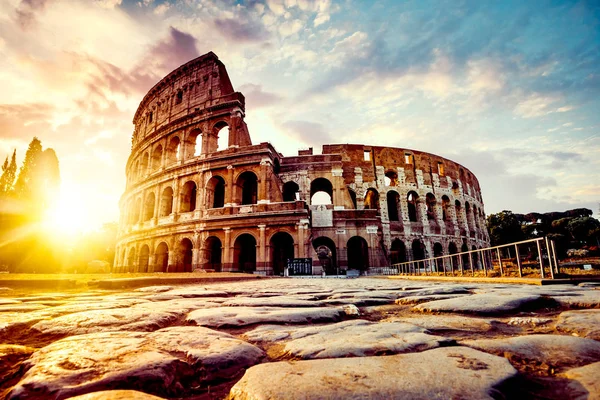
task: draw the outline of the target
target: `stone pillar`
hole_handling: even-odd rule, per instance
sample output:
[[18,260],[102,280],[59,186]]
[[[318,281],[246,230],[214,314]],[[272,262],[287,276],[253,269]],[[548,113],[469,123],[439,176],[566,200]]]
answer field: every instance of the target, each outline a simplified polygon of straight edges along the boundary
[[259,241],[257,247],[257,272],[262,274],[266,274],[267,270],[266,259],[266,226],[267,225],[263,224],[258,225],[259,233]]
[[258,199],[257,204],[266,204],[270,202],[268,195],[269,184],[268,175],[268,171],[271,165],[270,159],[263,159],[260,164],[259,182],[258,189]]
[[176,272],[177,256],[177,252],[176,245],[173,246],[173,247],[169,249],[168,254],[167,272]]
[[155,260],[155,255],[152,253],[150,253],[148,261],[148,272],[154,272]]
[[228,172],[227,177],[225,199],[225,207],[231,207],[234,203],[235,194],[234,169],[233,165],[228,165],[227,168]]
[[198,269],[199,262],[199,258],[200,252],[198,248],[193,248],[192,251],[192,273],[197,267]]
[[223,272],[229,272],[233,271],[233,249],[231,241],[231,228],[223,228],[225,233],[225,237],[223,245],[222,266]]
[[334,206],[334,210],[344,210],[344,202],[342,190],[344,183],[342,178],[343,170],[334,168],[332,170],[333,183],[332,181],[333,190],[333,194],[332,203]]

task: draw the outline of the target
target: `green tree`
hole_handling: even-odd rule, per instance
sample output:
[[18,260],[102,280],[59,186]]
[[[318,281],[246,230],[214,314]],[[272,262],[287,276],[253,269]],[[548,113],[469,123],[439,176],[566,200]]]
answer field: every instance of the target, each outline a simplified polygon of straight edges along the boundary
[[492,214],[487,217],[487,225],[490,236],[491,244],[495,246],[523,240],[524,234],[518,219],[511,211],[505,210],[499,213]]
[[577,217],[579,218],[574,218],[569,221],[566,227],[567,230],[573,239],[581,243],[586,243],[595,236],[600,229],[600,221],[594,218],[590,217]]
[[16,174],[16,151],[14,149],[10,164],[7,157],[2,167],[2,174],[0,177],[0,197],[4,197],[10,193],[13,189],[13,186],[15,182]]

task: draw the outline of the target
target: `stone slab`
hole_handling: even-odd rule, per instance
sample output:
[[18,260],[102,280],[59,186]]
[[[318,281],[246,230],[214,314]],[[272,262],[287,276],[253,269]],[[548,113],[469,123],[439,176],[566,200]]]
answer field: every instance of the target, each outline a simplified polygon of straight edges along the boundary
[[55,342],[35,352],[24,364],[26,372],[8,395],[8,399],[39,398],[65,398],[102,390],[119,389],[139,390],[167,397],[178,397],[188,394],[195,388],[216,380],[234,377],[246,368],[259,362],[264,355],[263,351],[230,335],[201,327],[172,327],[153,332],[105,332],[73,336]]
[[576,381],[582,385],[588,393],[585,399],[590,400],[600,400],[600,361],[583,367],[568,370],[564,374],[565,377]]
[[250,368],[243,377],[230,391],[230,400],[268,399],[289,400],[299,398],[299,393],[303,400],[330,399],[444,399],[487,399],[498,398],[497,386],[516,374],[515,369],[503,358],[464,347],[448,347],[425,351],[420,353],[375,357],[347,358],[290,362],[280,362],[263,364]]
[[534,294],[528,295],[517,295],[498,293],[492,293],[488,294],[480,294],[452,299],[441,300],[419,304],[413,308],[420,311],[437,312],[450,312],[474,314],[498,314],[516,311],[540,299],[542,297]]
[[409,323],[429,330],[477,332],[487,332],[493,329],[493,325],[491,320],[487,319],[462,316],[444,315],[422,315],[424,316],[406,317],[390,317],[384,321],[402,322]]
[[560,314],[555,326],[555,328],[559,331],[567,333],[576,334],[579,336],[596,340],[600,340],[600,309],[594,309],[592,310],[581,310],[567,311]]
[[108,391],[101,391],[73,397],[70,397],[69,400],[160,400],[164,398],[137,391],[129,390],[110,390]]

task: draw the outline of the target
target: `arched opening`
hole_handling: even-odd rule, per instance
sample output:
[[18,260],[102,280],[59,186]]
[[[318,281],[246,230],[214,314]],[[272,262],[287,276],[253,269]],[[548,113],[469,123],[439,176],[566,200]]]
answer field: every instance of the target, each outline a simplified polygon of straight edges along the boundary
[[237,182],[237,184],[239,195],[238,201],[240,205],[257,204],[258,181],[257,177],[254,173],[250,171],[246,171],[239,176]]
[[271,255],[271,260],[273,272],[274,275],[282,275],[286,266],[286,259],[294,259],[294,241],[291,235],[286,232],[279,232],[272,236],[270,241]]
[[153,218],[154,214],[155,202],[155,196],[153,192],[150,192],[147,196],[145,201],[144,210],[143,221],[148,221]]
[[471,213],[471,208],[469,203],[467,202],[465,202],[465,210],[467,226],[469,230],[472,230],[472,223],[470,219]]
[[462,209],[461,202],[457,200],[455,202],[455,212],[457,220],[458,225],[462,224],[461,223],[461,217]]
[[312,243],[320,264],[326,274],[330,275],[337,274],[338,271],[336,247],[332,239],[322,236],[314,239]]
[[324,178],[317,178],[311,182],[311,189],[310,194],[311,200],[311,204],[316,205],[323,205],[332,204],[333,192],[333,187],[331,183],[328,179]]
[[222,269],[222,244],[220,239],[216,237],[212,236],[205,241],[206,260],[208,263],[205,267],[205,269],[211,269],[220,272]]
[[442,197],[442,220],[445,221],[449,221],[449,216],[450,198],[449,200],[448,196],[445,195],[443,196]]
[[187,158],[199,156],[202,150],[202,133],[200,129],[193,129],[189,134],[186,143],[186,156]]
[[140,174],[139,172],[140,177],[142,177],[146,176],[148,172],[149,162],[149,156],[148,152],[147,152],[143,154],[142,161],[140,165]]
[[160,213],[160,217],[168,216],[172,213],[173,201],[173,190],[171,187],[167,187],[162,191],[160,203],[161,204]]
[[435,197],[432,193],[428,193],[426,196],[426,200],[427,216],[428,220],[436,220],[436,207],[437,201]]
[[176,272],[192,272],[193,252],[193,245],[190,239],[186,238],[181,240],[179,245],[176,269]]
[[207,204],[208,208],[219,208],[224,207],[225,199],[225,180],[221,176],[215,175],[209,180],[206,188]]
[[380,209],[379,198],[379,194],[375,189],[371,188],[369,188],[366,192],[364,202],[364,208],[367,209],[373,209],[379,211]]
[[[433,255],[434,257],[438,257],[443,256],[443,247],[440,242],[436,242],[433,246]],[[443,271],[444,267],[444,261],[442,260],[435,260],[435,263],[436,271]]]
[[363,238],[359,236],[354,236],[348,240],[347,247],[348,269],[355,269],[363,271],[369,269],[369,253],[367,241]]
[[[481,269],[480,262],[479,264],[478,254],[477,252],[473,252],[472,254],[471,252],[473,263],[473,265],[475,269]],[[473,245],[471,249],[472,251],[477,250],[477,247]]]
[[391,263],[394,264],[405,262],[407,261],[406,254],[406,247],[403,241],[399,239],[395,239],[391,244],[391,251],[390,253]]
[[140,220],[142,211],[142,207],[141,198],[137,198],[133,207],[132,212],[130,216],[131,217],[130,222],[132,224],[137,224]]
[[129,251],[129,253],[127,261],[127,268],[128,272],[134,272],[135,264],[135,249],[133,246]]
[[387,195],[387,199],[388,217],[390,221],[399,221],[399,209],[400,203],[399,198],[400,198],[399,194],[395,191],[388,191]]
[[132,168],[132,170],[130,171],[130,175],[133,182],[134,181],[139,177],[139,161],[136,161]]
[[167,159],[168,163],[173,163],[179,160],[180,158],[180,140],[178,136],[174,136],[174,137],[170,139],[167,149]]
[[138,269],[139,272],[148,272],[149,258],[149,249],[148,245],[143,245],[140,251]]
[[[450,242],[448,248],[448,253],[451,255],[455,254],[458,252],[456,244],[452,242]],[[453,269],[458,268],[459,264],[459,262],[458,257],[451,257],[451,261]]]
[[[462,254],[462,258],[463,266],[465,269],[470,268],[469,255],[470,254]],[[461,247],[461,253],[467,252],[469,251],[468,247],[466,243],[463,243]]]
[[356,192],[353,190],[349,188],[348,187],[348,192],[350,196],[353,206],[354,209],[357,209],[357,199]]
[[249,234],[242,234],[235,240],[234,249],[234,265],[238,271],[245,272],[252,272],[256,270],[256,247],[257,243],[255,238]]
[[197,188],[196,183],[192,181],[187,181],[184,185],[182,189],[181,198],[180,208],[181,212],[190,212],[196,210],[196,202]]
[[385,173],[385,176],[384,181],[386,186],[397,186],[398,184],[398,176],[396,172],[391,170]]
[[275,174],[279,174],[281,169],[280,162],[278,158],[274,158],[273,161],[273,171]]
[[473,206],[473,216],[475,228],[478,230],[479,228],[479,213],[477,208],[474,204]]
[[230,128],[225,122],[221,122],[214,126],[214,132],[217,138],[217,151],[221,151],[227,149],[229,146],[229,138]]
[[152,170],[155,171],[160,168],[162,159],[163,147],[159,144],[154,150],[152,154],[151,167]]
[[155,253],[155,259],[154,272],[166,272],[168,265],[168,246],[165,242],[161,242],[157,247]]
[[415,239],[412,243],[412,248],[413,260],[420,260],[425,259],[425,247],[423,243],[418,239]]
[[417,222],[418,220],[418,195],[415,191],[410,191],[407,195],[407,204],[409,219],[410,222]]
[[298,184],[292,181],[288,181],[290,182],[286,182],[283,186],[283,200],[284,202],[295,201],[300,199],[299,194],[299,188]]

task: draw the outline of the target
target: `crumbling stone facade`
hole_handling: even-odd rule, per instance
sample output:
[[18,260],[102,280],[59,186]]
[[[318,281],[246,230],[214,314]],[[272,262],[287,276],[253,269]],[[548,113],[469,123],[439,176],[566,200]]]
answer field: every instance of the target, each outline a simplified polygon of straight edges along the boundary
[[[323,146],[322,154],[313,154],[312,149],[299,151],[298,156],[284,157],[269,143],[252,144],[245,121],[245,99],[241,93],[235,92],[222,62],[211,52],[181,66],[156,84],[143,99],[135,115],[131,154],[127,163],[127,186],[120,202],[121,216],[114,271],[182,272],[200,269],[222,271],[243,271],[269,275],[283,273],[287,258],[309,258],[313,259],[313,273],[335,273],[348,269],[371,270],[394,263],[481,248],[489,245],[479,184],[475,176],[465,167],[437,155],[408,149],[351,144]],[[222,148],[218,148],[228,130],[228,140]]]

